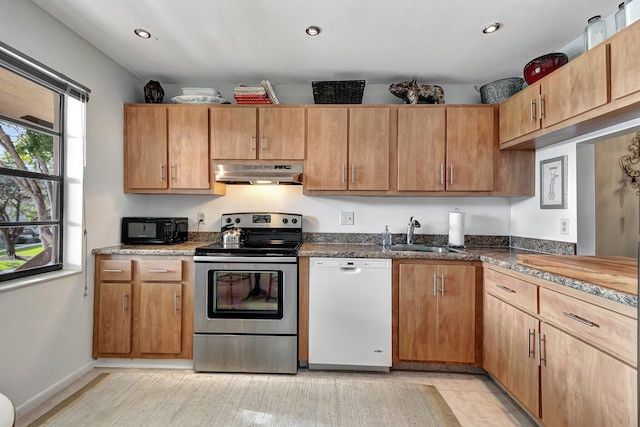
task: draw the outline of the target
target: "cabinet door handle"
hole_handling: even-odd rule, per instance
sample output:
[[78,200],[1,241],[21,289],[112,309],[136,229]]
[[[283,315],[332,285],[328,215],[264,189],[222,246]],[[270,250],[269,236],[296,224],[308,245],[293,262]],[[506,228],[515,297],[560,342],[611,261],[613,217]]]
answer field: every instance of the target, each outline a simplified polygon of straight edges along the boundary
[[173,181],[175,180],[174,171],[176,170],[177,166],[175,165],[170,165],[170,180]]
[[539,118],[542,119],[545,117],[545,113],[544,98],[542,94],[539,94],[538,97],[538,106]]
[[127,310],[127,300],[128,296],[126,292],[123,292],[122,297],[122,314],[125,314]]
[[342,165],[342,183],[344,184],[346,181],[346,165],[344,162]]
[[527,358],[531,358],[535,357],[535,348],[532,349],[531,340],[532,342],[532,336],[535,343],[535,339],[536,331],[529,328],[527,330],[527,331],[528,353]]
[[445,289],[445,278],[444,273],[441,273],[441,295],[444,296]]
[[437,276],[435,272],[433,275],[433,293],[435,297],[437,294]]
[[264,142],[264,134],[261,134],[260,141],[260,152],[264,152],[262,151],[266,150]]
[[164,180],[164,164],[161,163],[160,166],[160,179],[162,183]]
[[444,184],[444,164],[441,163],[440,168],[440,184]]
[[516,293],[517,292],[507,287],[500,285],[496,285],[496,287],[506,292],[512,293]]
[[585,325],[589,327],[597,327],[599,326],[590,321],[576,315],[572,313],[563,312],[563,315],[569,318]]
[[[546,362],[546,358],[542,356],[542,343],[545,342],[545,347],[546,347],[546,340],[542,335],[541,333],[538,333],[538,341],[537,358],[537,362],[538,366],[542,366],[542,362]],[[545,352],[546,352],[546,348],[545,348]]]
[[164,269],[151,269],[147,271],[150,273],[168,273],[168,270]]
[[174,292],[174,315],[177,314],[178,310],[178,299],[179,297],[177,292]]
[[121,269],[103,269],[102,272],[109,273],[121,273],[124,271]]
[[454,168],[453,164],[450,164],[450,184],[453,185],[454,183]]
[[351,167],[351,182],[354,183],[355,183],[355,164],[352,164]]
[[253,133],[250,133],[250,141],[249,139],[250,145],[250,152],[253,151],[255,151],[254,144],[255,137],[254,137]]
[[532,122],[536,121],[536,112],[535,114],[536,107],[536,103],[534,99],[530,99],[530,122]]

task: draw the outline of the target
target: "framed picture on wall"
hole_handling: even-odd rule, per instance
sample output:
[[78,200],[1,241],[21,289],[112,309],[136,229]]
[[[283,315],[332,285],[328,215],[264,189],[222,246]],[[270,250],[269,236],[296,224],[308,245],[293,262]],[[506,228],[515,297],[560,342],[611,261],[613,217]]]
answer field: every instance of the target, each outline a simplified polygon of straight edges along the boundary
[[540,209],[567,209],[567,155],[540,161]]

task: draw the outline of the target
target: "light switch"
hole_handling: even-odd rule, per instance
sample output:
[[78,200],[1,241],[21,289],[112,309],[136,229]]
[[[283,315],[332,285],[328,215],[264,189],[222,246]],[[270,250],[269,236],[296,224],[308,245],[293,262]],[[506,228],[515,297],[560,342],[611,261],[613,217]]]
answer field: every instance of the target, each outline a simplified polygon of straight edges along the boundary
[[350,211],[342,211],[340,214],[340,225],[354,225],[354,212]]

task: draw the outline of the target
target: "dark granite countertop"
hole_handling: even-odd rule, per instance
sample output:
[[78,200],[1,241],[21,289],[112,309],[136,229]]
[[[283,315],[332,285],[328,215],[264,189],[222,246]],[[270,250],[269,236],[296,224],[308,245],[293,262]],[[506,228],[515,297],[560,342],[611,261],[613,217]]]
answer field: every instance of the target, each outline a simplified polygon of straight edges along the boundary
[[396,251],[384,251],[381,246],[368,244],[329,244],[304,243],[299,252],[299,256],[317,257],[372,258],[417,259],[480,261],[495,265],[542,279],[601,297],[630,306],[637,307],[638,301],[637,296],[628,294],[574,279],[519,265],[516,256],[520,254],[529,254],[537,252],[520,249],[504,247],[480,248],[466,248],[463,253],[404,252]]
[[[371,258],[418,259],[475,261],[485,262],[526,274],[627,305],[637,308],[638,300],[637,296],[632,295],[562,276],[523,266],[517,264],[516,255],[537,252],[505,247],[477,248],[467,248],[461,253],[408,252],[396,251],[384,251],[381,246],[373,244],[341,243],[304,243],[299,251],[299,256],[312,257]],[[184,243],[172,245],[117,245],[93,249],[92,254],[113,255],[145,255],[168,256],[193,256],[196,247],[205,245],[210,242],[196,241],[190,241]]]

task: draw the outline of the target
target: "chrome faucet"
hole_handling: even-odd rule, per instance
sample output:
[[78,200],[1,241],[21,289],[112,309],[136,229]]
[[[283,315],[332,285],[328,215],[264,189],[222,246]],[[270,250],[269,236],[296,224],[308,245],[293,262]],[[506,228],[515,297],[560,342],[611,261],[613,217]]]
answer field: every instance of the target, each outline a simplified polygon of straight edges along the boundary
[[413,219],[413,216],[411,216],[408,224],[407,231],[407,245],[413,245],[414,243],[414,228],[418,228],[422,226],[421,225],[418,221]]

